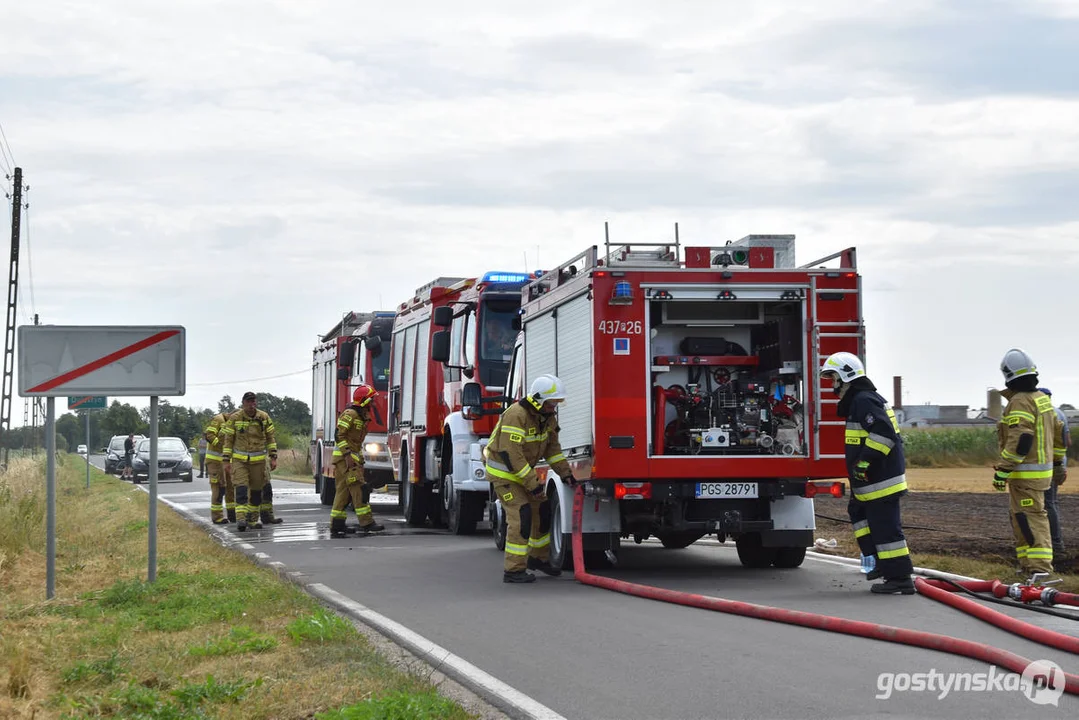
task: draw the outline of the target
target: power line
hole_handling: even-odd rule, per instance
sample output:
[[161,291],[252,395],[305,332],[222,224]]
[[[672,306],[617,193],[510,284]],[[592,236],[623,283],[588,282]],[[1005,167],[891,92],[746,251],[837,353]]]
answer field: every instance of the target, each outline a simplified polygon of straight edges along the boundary
[[238,380],[214,382],[191,383],[187,383],[188,386],[197,386],[202,387],[246,383],[275,379],[294,376],[311,372],[310,368],[306,368],[302,370],[278,375]]
[[13,167],[16,165],[10,145],[7,140],[6,135],[3,130],[2,124],[0,124],[0,140],[2,138],[3,146],[6,146],[6,156],[10,159],[10,163]]

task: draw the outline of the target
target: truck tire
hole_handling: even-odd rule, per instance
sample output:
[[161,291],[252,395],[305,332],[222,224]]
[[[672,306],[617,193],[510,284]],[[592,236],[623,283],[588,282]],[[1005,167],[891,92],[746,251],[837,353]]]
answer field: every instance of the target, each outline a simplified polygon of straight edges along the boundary
[[[442,490],[442,504],[445,511],[446,525],[454,535],[470,535],[475,533],[477,523],[482,512],[482,494],[470,492],[464,492],[454,489],[452,474],[446,474],[443,479]],[[475,512],[473,508],[476,498],[480,499],[480,513]]]
[[410,483],[408,471],[407,447],[402,447],[400,466],[401,492],[403,503],[403,513],[407,524],[413,527],[424,527],[428,512],[428,501],[430,497],[430,489],[422,483]]
[[755,532],[741,534],[736,540],[736,546],[739,559],[743,566],[750,568],[768,568],[775,562],[777,555],[777,548],[764,547],[760,533]]
[[806,554],[806,547],[799,547],[785,546],[776,548],[776,555],[773,563],[776,568],[796,568],[802,565]]
[[549,561],[552,566],[567,571],[572,571],[574,567],[572,549],[572,534],[564,531],[559,496],[556,488],[549,486],[548,491],[551,513],[551,536]]
[[670,532],[658,533],[657,536],[664,548],[671,549],[682,549],[691,545],[704,536],[705,532],[693,531],[674,531]]

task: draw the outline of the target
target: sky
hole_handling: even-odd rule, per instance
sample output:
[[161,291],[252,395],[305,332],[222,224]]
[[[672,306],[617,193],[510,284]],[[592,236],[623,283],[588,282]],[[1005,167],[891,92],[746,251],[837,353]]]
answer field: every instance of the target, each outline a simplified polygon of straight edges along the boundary
[[[814,3],[638,0],[525,3],[494,1],[360,3],[331,0],[189,0],[183,3],[42,0],[6,7],[0,55],[0,120],[14,159],[29,186],[22,242],[19,322],[82,325],[183,325],[187,333],[187,389],[174,403],[203,408],[249,389],[310,400],[312,347],[349,310],[391,309],[435,276],[551,267],[602,241],[605,220],[616,242],[668,239],[677,221],[684,245],[718,245],[751,233],[794,233],[800,263],[855,245],[863,281],[868,373],[891,400],[892,376],[903,375],[905,402],[984,406],[987,388],[1000,386],[999,360],[1010,346],[1031,352],[1057,402],[1079,403],[1079,342],[1075,330],[1079,242],[1079,0],[818,0]],[[23,401],[16,396],[12,424],[21,424]]]

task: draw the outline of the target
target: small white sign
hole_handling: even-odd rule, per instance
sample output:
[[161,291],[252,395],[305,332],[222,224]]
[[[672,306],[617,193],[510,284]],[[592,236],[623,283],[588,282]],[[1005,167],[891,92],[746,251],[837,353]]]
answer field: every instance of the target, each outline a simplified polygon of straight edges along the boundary
[[69,326],[36,325],[18,327],[19,395],[48,397],[88,395],[101,396],[172,396],[185,394],[185,329],[179,326]]

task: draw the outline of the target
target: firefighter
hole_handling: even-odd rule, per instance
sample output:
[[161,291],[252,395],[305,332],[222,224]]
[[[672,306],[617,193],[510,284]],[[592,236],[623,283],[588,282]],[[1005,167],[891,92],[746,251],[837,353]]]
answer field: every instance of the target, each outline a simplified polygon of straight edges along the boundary
[[332,538],[342,538],[346,536],[346,510],[351,500],[359,524],[359,530],[366,533],[385,530],[384,526],[375,522],[369,502],[371,490],[365,481],[363,449],[370,416],[370,403],[376,395],[376,390],[369,385],[362,384],[354,388],[352,402],[339,416],[336,424],[333,462],[336,491],[331,513],[330,533]]
[[851,491],[848,512],[862,555],[875,557],[875,569],[865,576],[869,581],[884,577],[884,582],[871,586],[871,593],[914,595],[915,587],[911,578],[913,566],[905,537],[902,529],[900,499],[907,491],[903,445],[894,413],[865,374],[864,365],[856,355],[840,351],[828,357],[822,366],[820,376],[833,382],[833,390],[839,398],[837,414],[846,419],[845,440],[845,456]]
[[996,491],[1009,491],[1011,522],[1016,543],[1016,553],[1021,572],[1029,576],[1036,572],[1053,572],[1053,550],[1048,517],[1045,507],[1045,492],[1052,486],[1054,453],[1054,433],[1058,422],[1050,398],[1038,390],[1038,373],[1032,357],[1021,349],[1014,348],[1007,351],[999,365],[1007,388],[1001,393],[1008,403],[997,426],[1000,454],[994,467],[993,485]]
[[206,463],[211,489],[211,519],[214,524],[236,523],[236,494],[229,467],[222,463],[223,431],[232,409],[228,408],[212,417],[203,434],[206,445]]
[[500,500],[507,517],[503,583],[531,583],[536,578],[528,569],[539,570],[551,576],[561,575],[561,569],[553,567],[549,561],[550,527],[550,503],[546,500],[545,486],[539,479],[533,465],[543,458],[564,482],[574,483],[572,472],[560,448],[556,415],[557,405],[566,399],[562,383],[555,375],[545,374],[535,378],[526,397],[508,407],[494,429],[485,450],[487,478]]
[[257,409],[257,399],[254,392],[246,392],[243,396],[241,409],[230,414],[225,426],[222,456],[222,462],[229,467],[235,487],[237,507],[237,530],[244,531],[250,526],[255,529],[262,529],[263,491],[267,476],[267,456],[269,456],[269,470],[277,469],[277,448],[274,424],[267,412]]
[[260,519],[263,524],[281,524],[283,519],[275,516],[273,506],[272,471],[276,469],[276,464],[270,466],[270,459],[266,459],[266,481],[263,489],[260,508]]
[[[1070,430],[1067,418],[1063,411],[1058,407],[1054,407],[1056,419],[1054,432],[1053,467],[1052,483],[1050,489],[1045,492],[1044,500],[1048,518],[1055,564],[1059,565],[1058,560],[1066,553],[1059,521],[1059,515],[1057,498],[1059,486],[1065,482],[1067,477],[1067,452],[1070,446]],[[1037,388],[1051,399],[1053,393],[1047,388]]]

